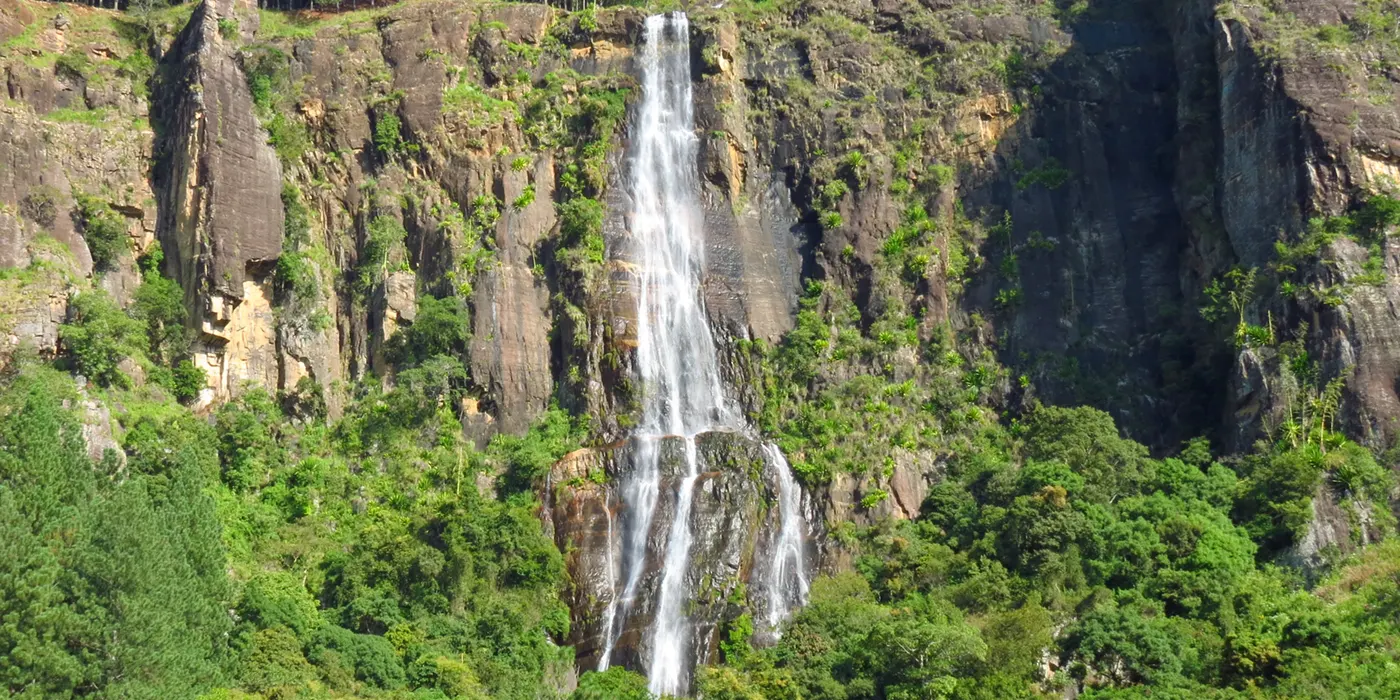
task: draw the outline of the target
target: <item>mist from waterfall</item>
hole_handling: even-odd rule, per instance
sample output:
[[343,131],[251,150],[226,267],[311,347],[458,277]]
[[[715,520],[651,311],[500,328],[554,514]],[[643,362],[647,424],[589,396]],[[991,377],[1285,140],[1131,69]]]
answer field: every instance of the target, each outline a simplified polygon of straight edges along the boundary
[[[648,540],[660,495],[662,440],[680,439],[684,462],[663,557],[654,618],[644,649],[650,650],[646,665],[651,692],[676,695],[685,693],[696,654],[693,627],[685,611],[694,594],[687,582],[693,536],[690,520],[700,468],[696,436],[713,430],[749,431],[736,406],[726,397],[714,338],[709,327],[700,292],[703,269],[703,211],[699,200],[698,161],[699,140],[694,126],[688,17],[681,12],[648,17],[641,51],[642,99],[632,131],[629,186],[633,208],[628,227],[638,289],[636,369],[642,396],[640,421],[633,435],[633,469],[620,491],[627,514],[621,534],[620,595],[615,591],[605,615],[605,638],[598,668],[605,671],[640,591],[646,566]],[[771,580],[775,586],[792,586],[792,592],[772,591],[769,617],[775,625],[794,603],[805,601],[806,581],[802,571],[800,493],[776,447],[768,446],[770,464],[782,472],[780,570]]]

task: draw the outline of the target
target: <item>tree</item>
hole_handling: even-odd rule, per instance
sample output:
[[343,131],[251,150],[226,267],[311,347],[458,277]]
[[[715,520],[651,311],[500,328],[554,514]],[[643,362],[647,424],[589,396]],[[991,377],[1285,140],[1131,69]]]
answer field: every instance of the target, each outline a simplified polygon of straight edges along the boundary
[[412,324],[398,330],[388,341],[387,352],[389,360],[403,368],[415,366],[434,356],[440,355],[459,356],[465,352],[469,335],[470,319],[465,303],[459,298],[425,296],[419,299],[417,313]]
[[74,295],[70,300],[68,321],[60,326],[59,335],[62,344],[72,357],[77,370],[99,384],[123,387],[129,386],[131,380],[117,368],[128,357],[143,358],[146,332],[145,326],[122,311],[105,291],[94,289]]
[[578,687],[570,697],[570,700],[650,700],[654,697],[648,690],[646,678],[620,667],[613,667],[604,672],[587,672],[580,678]]
[[188,697],[213,685],[226,661],[227,582],[212,501],[204,494],[205,472],[193,451],[173,450],[116,480],[114,459],[95,465],[87,456],[78,421],[60,403],[72,400],[72,390],[49,370],[28,370],[0,391],[0,508],[0,547],[7,555],[0,567],[0,638],[15,645],[0,655],[0,677],[11,692],[56,697],[95,692],[113,697]]
[[76,195],[82,237],[87,244],[95,267],[100,270],[108,270],[113,269],[119,257],[128,250],[126,223],[106,202],[92,196],[79,193]]

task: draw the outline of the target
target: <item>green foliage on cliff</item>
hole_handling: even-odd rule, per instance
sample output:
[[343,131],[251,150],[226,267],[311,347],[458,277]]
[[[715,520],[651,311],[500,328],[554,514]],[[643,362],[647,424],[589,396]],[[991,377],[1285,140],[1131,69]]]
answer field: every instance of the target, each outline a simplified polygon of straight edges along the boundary
[[378,285],[383,283],[390,272],[396,270],[407,233],[400,220],[388,215],[380,215],[371,220],[366,230],[364,243],[361,248],[361,256],[356,269],[356,291],[362,295],[367,294]]
[[75,193],[82,236],[88,246],[94,265],[100,270],[109,270],[114,268],[119,257],[128,250],[126,221],[104,201],[97,197],[79,193]]
[[125,358],[143,355],[143,337],[145,330],[140,322],[130,317],[104,291],[93,289],[76,295],[69,300],[69,321],[60,327],[60,339],[65,349],[71,356],[76,370],[95,382],[105,385],[128,386],[131,380],[117,367]]

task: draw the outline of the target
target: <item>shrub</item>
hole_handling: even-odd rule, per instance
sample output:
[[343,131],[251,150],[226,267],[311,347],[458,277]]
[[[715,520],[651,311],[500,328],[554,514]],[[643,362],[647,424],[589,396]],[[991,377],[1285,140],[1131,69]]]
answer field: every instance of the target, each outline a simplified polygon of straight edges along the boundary
[[269,135],[269,142],[277,153],[281,161],[288,166],[298,162],[310,146],[310,139],[305,126],[301,121],[278,111],[265,125]]
[[81,226],[81,233],[88,247],[95,266],[101,270],[109,270],[113,268],[121,254],[128,249],[125,220],[105,202],[96,197],[83,194],[76,195]]
[[20,210],[22,215],[44,228],[52,228],[56,220],[58,210],[59,194],[57,190],[48,186],[40,186],[32,189],[26,197],[21,202]]
[[252,491],[263,486],[271,473],[283,465],[287,459],[285,453],[277,441],[277,431],[282,419],[277,406],[263,390],[256,390],[241,396],[238,400],[224,404],[216,415],[215,423],[218,436],[222,478],[229,487],[238,492]]
[[258,692],[274,691],[281,688],[298,686],[315,676],[315,669],[307,661],[302,651],[301,644],[290,630],[284,627],[273,627],[255,632],[243,659],[240,677],[245,688]]
[[91,68],[91,62],[85,52],[80,49],[73,48],[58,56],[55,62],[55,69],[58,74],[74,79],[84,79]]
[[406,679],[404,670],[397,654],[388,640],[381,636],[358,634],[338,626],[326,626],[316,633],[311,646],[313,660],[322,657],[329,651],[338,654],[341,660],[352,668],[357,679],[383,689],[394,689],[402,686]]
[[559,206],[560,229],[565,246],[578,250],[585,261],[599,265],[603,263],[605,255],[605,246],[602,234],[604,207],[597,199],[584,197],[576,197]]
[[117,367],[121,361],[131,356],[141,357],[145,331],[144,325],[121,310],[110,296],[102,290],[92,290],[75,295],[70,299],[69,310],[70,321],[60,326],[60,340],[65,350],[71,355],[76,369],[90,379],[100,384],[127,387],[131,382]]
[[305,254],[293,251],[284,253],[278,257],[274,274],[275,289],[280,303],[286,304],[292,301],[309,302],[319,298],[319,286],[315,268]]
[[245,588],[237,609],[240,617],[262,628],[284,627],[294,633],[298,639],[309,640],[312,634],[323,625],[316,601],[302,584],[297,576],[284,572],[260,572],[249,581]]
[[388,340],[387,353],[390,361],[406,367],[416,365],[435,355],[454,355],[464,352],[469,335],[470,318],[465,303],[457,297],[436,298],[429,295],[419,299],[417,314],[412,324],[399,330]]
[[588,672],[581,677],[577,688],[571,696],[569,700],[650,700],[653,696],[649,693],[646,678],[621,667],[613,667],[604,672]]
[[358,268],[358,285],[361,292],[366,292],[384,279],[389,271],[389,263],[396,249],[401,247],[407,234],[402,224],[392,216],[382,215],[372,220],[368,228]]
[[143,281],[136,291],[131,309],[131,315],[136,319],[145,323],[148,341],[148,357],[153,361],[166,365],[173,365],[188,352],[190,336],[185,324],[186,318],[183,290],[178,283],[155,272],[145,272]]
[[173,368],[171,390],[177,400],[182,403],[188,403],[198,398],[201,392],[207,387],[208,381],[204,371],[200,369],[189,359],[184,359]]
[[392,113],[379,116],[375,123],[373,141],[380,154],[386,158],[392,158],[404,151],[404,141],[401,131],[402,127],[400,119]]
[[310,212],[302,200],[301,191],[295,184],[288,182],[283,185],[281,197],[284,208],[284,236],[287,241],[293,244],[304,244],[310,242]]
[[239,33],[239,24],[236,19],[228,18],[220,18],[217,22],[218,30],[221,37],[227,40],[232,40],[237,38]]

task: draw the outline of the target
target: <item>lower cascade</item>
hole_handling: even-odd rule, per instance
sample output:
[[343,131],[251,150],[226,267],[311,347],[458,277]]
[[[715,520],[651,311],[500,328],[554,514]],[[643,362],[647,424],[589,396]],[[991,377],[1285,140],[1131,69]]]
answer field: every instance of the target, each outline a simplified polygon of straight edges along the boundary
[[[681,12],[648,17],[642,54],[642,100],[634,123],[629,184],[632,207],[628,229],[637,287],[636,372],[642,396],[641,417],[630,441],[631,468],[618,490],[618,528],[608,518],[608,580],[613,590],[603,618],[598,671],[610,667],[629,617],[647,610],[651,623],[636,644],[637,664],[644,667],[652,693],[674,695],[686,693],[695,664],[704,661],[705,647],[687,611],[698,592],[691,575],[693,550],[705,543],[695,541],[692,520],[697,488],[705,469],[699,437],[707,433],[752,434],[738,408],[726,393],[714,339],[700,293],[703,262],[703,215],[699,199],[698,140],[694,126],[688,17]],[[755,582],[767,608],[756,615],[772,631],[797,606],[806,601],[807,580],[801,493],[778,446],[764,443],[762,455],[770,482],[775,485],[778,517],[766,561],[756,564]],[[662,503],[670,519],[663,531],[657,528]]]

